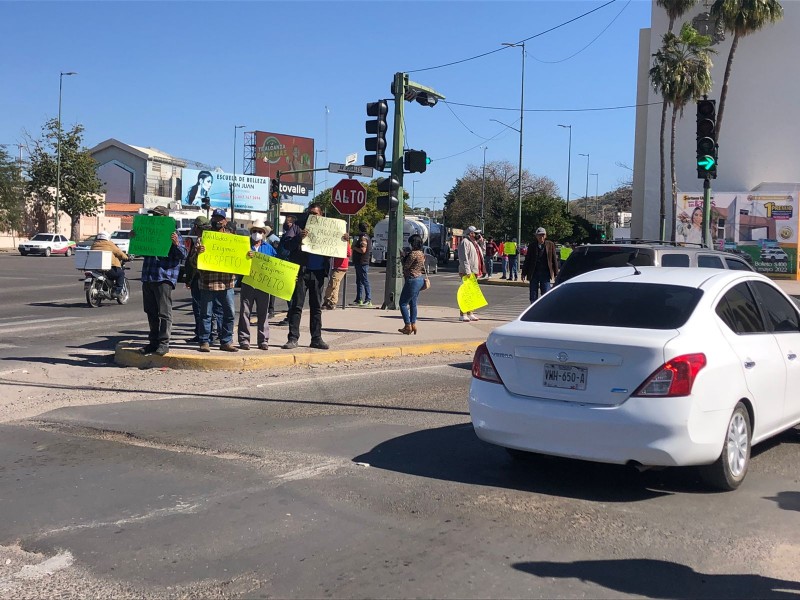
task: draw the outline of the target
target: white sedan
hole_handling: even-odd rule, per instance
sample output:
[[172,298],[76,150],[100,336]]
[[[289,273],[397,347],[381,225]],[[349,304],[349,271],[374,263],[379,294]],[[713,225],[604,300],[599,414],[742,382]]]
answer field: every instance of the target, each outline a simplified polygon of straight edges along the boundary
[[48,257],[52,254],[57,255],[62,255],[68,257],[74,253],[75,242],[67,239],[65,236],[51,233],[38,233],[27,241],[19,244],[18,249],[21,255],[25,256],[29,254],[40,254]]
[[632,266],[598,270],[571,279],[540,298],[515,321],[494,330],[474,355],[469,401],[472,422],[479,439],[508,448],[512,455],[529,452],[641,467],[701,465],[706,480],[717,489],[737,489],[747,472],[752,446],[800,423],[800,312],[794,302],[765,276],[743,271]]

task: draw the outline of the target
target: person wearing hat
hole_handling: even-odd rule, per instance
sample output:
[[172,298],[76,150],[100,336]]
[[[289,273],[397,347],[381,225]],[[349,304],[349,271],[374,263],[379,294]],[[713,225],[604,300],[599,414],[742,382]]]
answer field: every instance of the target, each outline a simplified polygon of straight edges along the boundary
[[546,238],[546,230],[540,226],[536,231],[537,243],[529,245],[525,262],[522,269],[523,275],[529,282],[529,298],[532,304],[540,294],[543,295],[549,291],[558,272],[558,265],[556,248],[554,243]]
[[[251,345],[250,320],[254,303],[256,304],[257,322],[257,343],[260,350],[268,350],[269,331],[268,310],[270,299],[270,295],[263,291],[255,288],[242,281],[240,292],[240,306],[238,324],[238,338],[239,348],[243,350],[249,350]],[[266,226],[262,220],[256,219],[250,227],[251,249],[246,256],[251,259],[255,253],[276,257],[277,253],[270,243],[266,239]]]
[[[184,269],[184,281],[186,288],[190,289],[192,301],[192,311],[195,322],[194,335],[188,342],[198,344],[202,322],[200,306],[200,293],[198,273],[195,266],[198,241],[205,230],[209,230],[211,227],[209,218],[201,215],[195,218],[189,235],[186,239],[188,254]],[[216,323],[217,327],[212,327],[212,339],[221,321],[222,307],[215,304],[214,314],[219,316],[211,325]]]
[[[471,226],[466,229],[467,236],[463,238],[459,245],[457,253],[459,262],[459,276],[462,277],[473,275],[478,279],[484,274],[483,253],[477,241],[477,237],[480,232],[476,227]],[[460,312],[459,320],[463,322],[473,321],[477,321],[480,319],[471,312]]]
[[349,243],[347,246],[346,257],[340,258],[338,257],[332,258],[332,268],[329,281],[323,297],[323,309],[330,310],[335,309],[338,302],[340,285],[345,276],[349,266],[349,262],[352,255],[352,247]]
[[111,251],[111,269],[106,272],[106,276],[115,283],[112,292],[114,298],[119,298],[124,288],[125,276],[121,261],[125,261],[129,260],[129,256],[114,243],[110,239],[108,232],[99,232],[96,236],[95,240],[91,246],[91,250]]
[[[139,350],[142,355],[156,354],[162,356],[168,354],[172,323],[172,293],[177,283],[181,262],[185,260],[188,252],[180,233],[175,229],[170,235],[171,245],[165,257],[144,256],[141,274],[143,305],[144,311],[148,318],[149,329],[148,344]],[[156,217],[169,217],[169,210],[164,206],[158,206],[147,212]],[[131,235],[136,235],[134,230]]]
[[505,242],[504,247],[504,251],[508,261],[508,280],[518,280],[518,251],[517,238],[512,238],[512,242]]

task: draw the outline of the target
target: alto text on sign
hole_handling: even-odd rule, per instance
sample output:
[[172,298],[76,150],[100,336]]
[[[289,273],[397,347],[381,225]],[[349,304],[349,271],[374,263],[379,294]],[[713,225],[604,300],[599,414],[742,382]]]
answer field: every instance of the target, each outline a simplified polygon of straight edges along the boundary
[[332,189],[332,203],[341,215],[353,215],[357,213],[366,206],[367,196],[366,190],[360,182],[350,179],[346,179],[338,182]]

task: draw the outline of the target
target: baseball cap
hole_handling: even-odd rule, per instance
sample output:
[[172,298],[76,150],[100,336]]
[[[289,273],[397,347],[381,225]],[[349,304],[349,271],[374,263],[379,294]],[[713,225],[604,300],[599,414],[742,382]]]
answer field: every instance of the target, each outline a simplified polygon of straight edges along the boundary
[[479,233],[482,231],[478,230],[475,226],[469,226],[467,230],[470,233]]
[[214,210],[212,214],[213,217],[219,217],[226,218],[226,212],[224,209],[218,208]]
[[204,216],[197,216],[194,221],[194,225],[199,227],[201,226],[208,225],[210,222],[208,218]]
[[148,212],[153,215],[160,216],[168,216],[169,212],[168,208],[162,205],[159,205],[154,208],[149,210]]
[[104,232],[99,232],[96,236],[96,240],[109,240],[109,235],[107,232],[103,231]]
[[539,227],[536,231],[536,235],[545,234],[546,234],[546,230],[542,227]]

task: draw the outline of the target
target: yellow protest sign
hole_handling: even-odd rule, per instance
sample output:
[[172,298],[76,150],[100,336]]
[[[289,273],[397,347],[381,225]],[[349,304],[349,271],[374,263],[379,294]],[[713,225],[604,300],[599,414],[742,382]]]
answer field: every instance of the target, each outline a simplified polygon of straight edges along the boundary
[[342,236],[346,233],[346,222],[341,219],[328,218],[310,214],[305,228],[308,232],[307,236],[303,239],[301,249],[306,252],[323,256],[345,258],[347,251],[347,241],[342,240]]
[[245,275],[249,275],[251,268],[251,259],[247,258],[247,254],[251,249],[249,237],[226,233],[206,231],[202,234],[202,243],[205,248],[204,252],[198,254],[198,269],[202,270]]
[[252,260],[251,272],[243,278],[242,282],[255,288],[288,301],[292,297],[295,287],[299,270],[299,265],[260,253],[255,253]]
[[462,282],[457,291],[457,300],[460,311],[464,313],[471,312],[488,304],[480,288],[480,286],[474,274],[462,277]]

